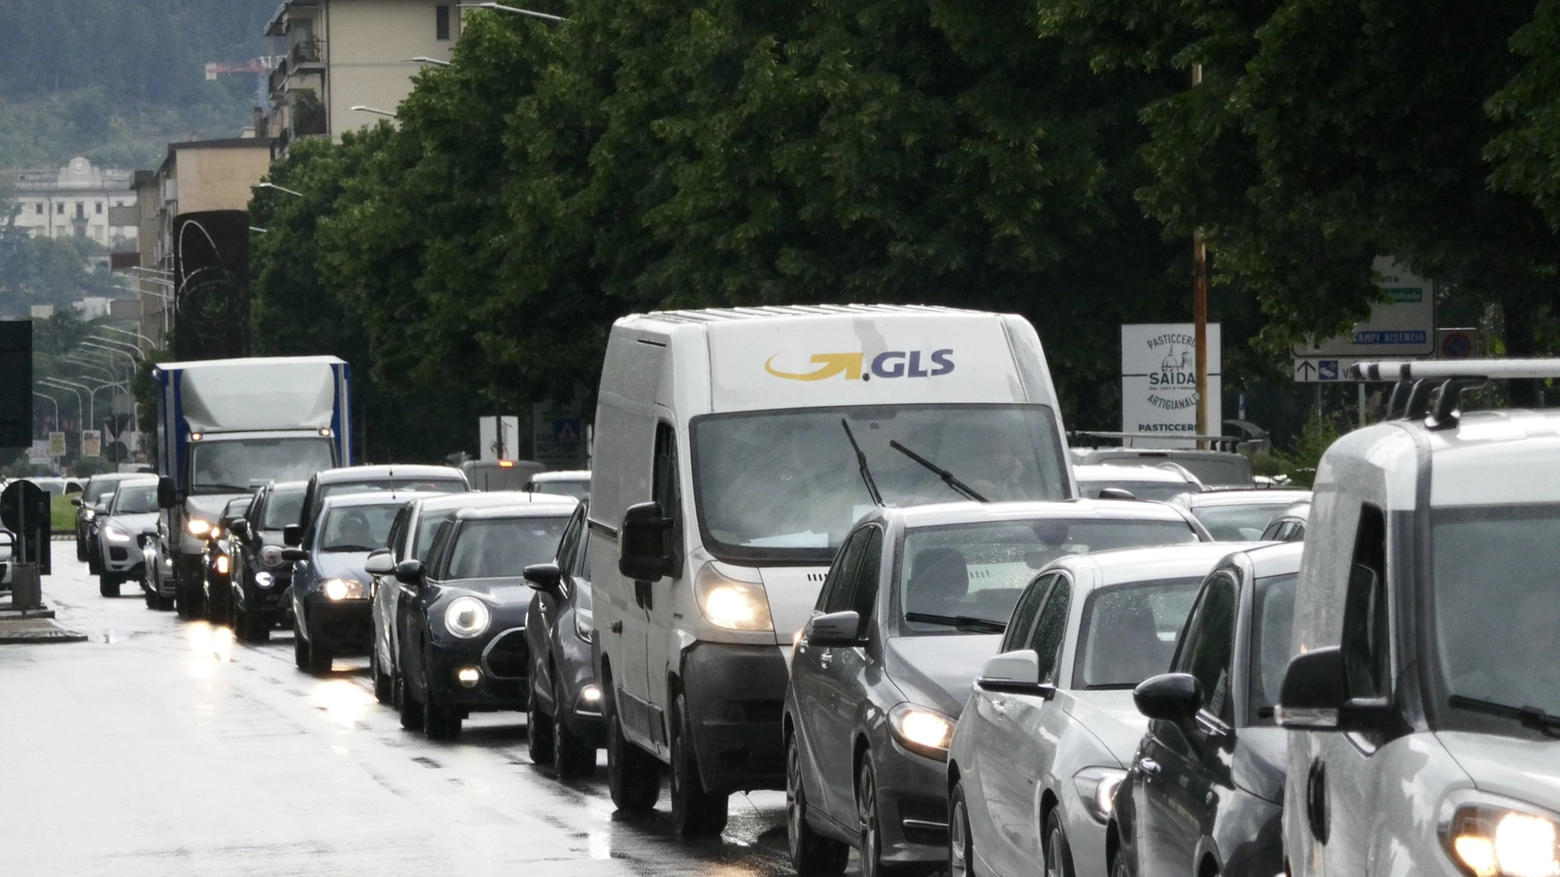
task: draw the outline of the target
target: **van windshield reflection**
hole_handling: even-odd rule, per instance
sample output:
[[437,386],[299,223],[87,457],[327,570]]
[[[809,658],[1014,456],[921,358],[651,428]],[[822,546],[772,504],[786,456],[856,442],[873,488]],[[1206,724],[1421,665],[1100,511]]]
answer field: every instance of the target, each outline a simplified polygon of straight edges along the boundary
[[892,440],[906,446],[992,501],[1067,499],[1067,483],[1055,419],[1051,409],[1037,405],[969,405],[965,404],[803,409],[706,416],[693,420],[691,439],[699,524],[705,547],[718,556],[737,559],[828,560],[856,520],[876,506],[860,475],[857,458],[841,419],[845,417],[887,506],[962,501],[963,497],[933,471],[889,446]]

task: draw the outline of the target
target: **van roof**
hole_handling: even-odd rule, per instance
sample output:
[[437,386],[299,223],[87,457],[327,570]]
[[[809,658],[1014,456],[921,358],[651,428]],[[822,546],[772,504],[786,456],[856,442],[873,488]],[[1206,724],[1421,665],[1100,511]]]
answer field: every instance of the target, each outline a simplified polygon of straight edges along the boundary
[[804,305],[660,311],[627,317],[626,320],[654,320],[678,323],[717,323],[814,316],[913,314],[990,314],[985,312],[968,309],[920,305],[849,304],[845,305]]

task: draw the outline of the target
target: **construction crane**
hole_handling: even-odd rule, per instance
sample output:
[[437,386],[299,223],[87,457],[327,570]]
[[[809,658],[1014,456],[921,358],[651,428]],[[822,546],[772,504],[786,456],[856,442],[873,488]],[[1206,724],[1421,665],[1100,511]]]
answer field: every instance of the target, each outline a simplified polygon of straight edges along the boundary
[[257,99],[257,106],[263,107],[267,105],[269,92],[269,74],[280,61],[280,56],[261,56],[245,62],[209,62],[205,64],[205,78],[210,81],[215,81],[219,75],[247,73],[256,75],[257,81],[256,91]]

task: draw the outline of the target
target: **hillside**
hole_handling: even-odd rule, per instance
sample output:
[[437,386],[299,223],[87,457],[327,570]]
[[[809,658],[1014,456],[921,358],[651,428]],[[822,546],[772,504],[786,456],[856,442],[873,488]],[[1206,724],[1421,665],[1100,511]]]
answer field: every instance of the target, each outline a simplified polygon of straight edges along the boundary
[[257,84],[255,75],[231,74],[209,82],[203,73],[206,62],[242,62],[273,51],[262,30],[277,0],[8,0],[0,5],[0,168],[61,165],[73,155],[86,155],[99,165],[147,168],[159,160],[167,142],[204,137],[231,136],[251,122]]

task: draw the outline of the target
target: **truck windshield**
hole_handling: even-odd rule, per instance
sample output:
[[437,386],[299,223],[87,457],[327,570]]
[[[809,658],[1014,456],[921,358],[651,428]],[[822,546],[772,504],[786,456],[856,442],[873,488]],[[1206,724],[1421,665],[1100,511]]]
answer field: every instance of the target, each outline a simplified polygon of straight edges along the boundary
[[1560,713],[1560,577],[1560,504],[1440,508],[1432,513],[1433,631],[1427,657],[1437,671],[1442,727],[1545,739],[1553,735],[1538,721],[1518,717],[1518,710],[1531,709],[1530,717]]
[[191,443],[191,492],[196,493],[230,493],[252,490],[272,481],[306,480],[318,471],[335,466],[333,447],[330,439],[322,437],[214,440]]
[[1068,482],[1054,414],[1047,406],[950,404],[806,409],[703,416],[692,421],[691,441],[698,522],[704,546],[719,558],[827,563],[855,521],[875,506],[862,478],[849,435],[860,445],[885,504],[895,507],[964,499],[934,472],[889,446],[893,440],[947,471],[990,501],[1068,499]]

